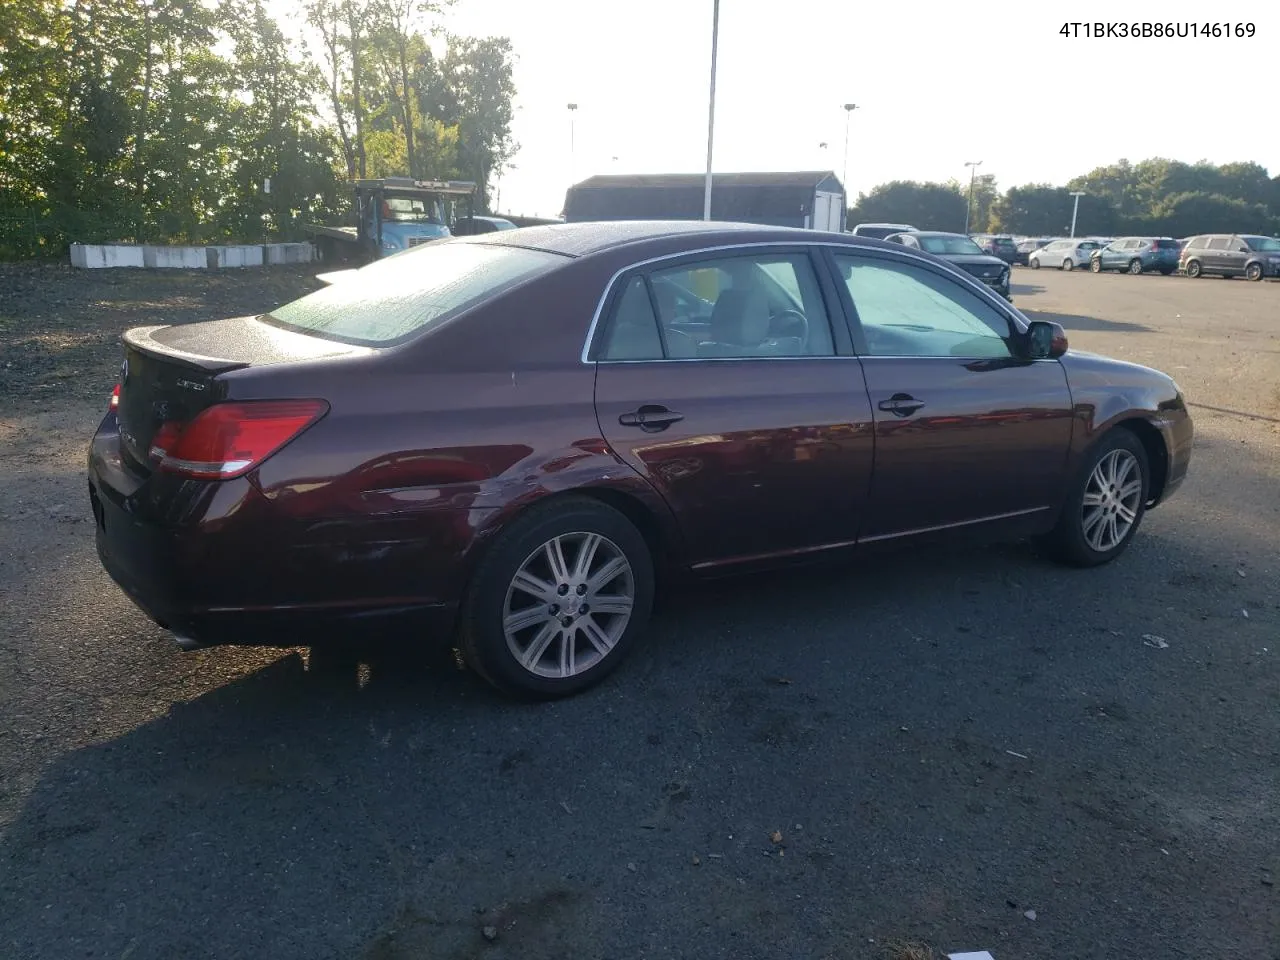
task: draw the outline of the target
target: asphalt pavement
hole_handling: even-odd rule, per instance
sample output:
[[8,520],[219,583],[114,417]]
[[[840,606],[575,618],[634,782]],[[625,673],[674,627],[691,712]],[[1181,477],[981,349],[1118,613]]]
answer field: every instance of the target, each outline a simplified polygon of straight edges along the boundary
[[[647,643],[603,686],[570,701],[532,707],[502,701],[443,654],[374,662],[343,678],[307,673],[302,653],[222,649],[183,654],[124,599],[97,565],[84,487],[84,446],[106,402],[55,385],[37,394],[6,397],[0,427],[0,958],[306,958],[877,958],[987,950],[997,959],[1280,958],[1280,303],[1280,284],[1017,270],[1013,294],[1020,308],[1063,321],[1073,345],[1164,368],[1192,401],[1198,436],[1189,479],[1175,498],[1148,515],[1131,549],[1114,565],[1087,571],[1060,569],[1022,545],[906,552],[866,562],[726,582],[664,599]],[[0,351],[24,320],[0,299]],[[91,283],[67,311],[108,309]],[[101,377],[111,350],[85,368]]]

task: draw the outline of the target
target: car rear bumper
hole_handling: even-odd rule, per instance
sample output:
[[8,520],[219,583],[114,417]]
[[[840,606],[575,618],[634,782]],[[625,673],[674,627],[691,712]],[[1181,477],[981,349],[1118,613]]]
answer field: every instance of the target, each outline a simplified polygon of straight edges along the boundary
[[[97,553],[104,569],[134,604],[187,648],[216,645],[293,646],[399,635],[419,641],[450,638],[461,584],[462,555],[471,542],[470,510],[439,511],[429,522],[414,525],[424,536],[396,540],[383,525],[365,523],[364,530],[329,519],[288,517],[246,478],[218,481],[183,480],[165,475],[140,476],[122,460],[114,414],[107,416],[90,446],[87,487],[95,521]],[[337,537],[324,531],[337,527]]]

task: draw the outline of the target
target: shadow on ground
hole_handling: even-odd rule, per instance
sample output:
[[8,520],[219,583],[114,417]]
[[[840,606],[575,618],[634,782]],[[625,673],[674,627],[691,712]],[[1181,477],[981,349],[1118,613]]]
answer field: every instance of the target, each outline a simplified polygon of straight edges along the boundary
[[1030,310],[1022,310],[1029,319],[1060,323],[1069,335],[1073,331],[1092,331],[1146,333],[1154,332],[1152,328],[1143,324],[1109,320],[1095,317]]

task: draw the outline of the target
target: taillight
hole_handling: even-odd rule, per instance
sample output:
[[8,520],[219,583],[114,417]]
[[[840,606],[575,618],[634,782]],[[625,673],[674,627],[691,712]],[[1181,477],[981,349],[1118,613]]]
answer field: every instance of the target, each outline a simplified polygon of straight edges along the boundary
[[109,411],[115,411],[119,408],[120,390],[120,384],[117,383],[114,387],[110,397],[109,406]]
[[159,457],[159,469],[195,478],[226,479],[242,475],[260,464],[327,413],[329,404],[322,400],[283,400],[234,402],[217,404],[202,411],[189,424],[166,433],[171,424],[164,424],[153,439],[151,454]]

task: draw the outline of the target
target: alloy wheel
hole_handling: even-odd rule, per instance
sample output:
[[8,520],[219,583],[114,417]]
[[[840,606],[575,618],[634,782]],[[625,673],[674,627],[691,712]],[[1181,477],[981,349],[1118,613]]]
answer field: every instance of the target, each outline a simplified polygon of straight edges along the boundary
[[1143,271],[1143,267],[1141,261],[1137,259],[1135,259],[1130,262],[1128,272],[1132,275],[1140,275]]
[[1137,520],[1143,486],[1140,464],[1133,453],[1125,449],[1113,449],[1100,459],[1088,479],[1082,503],[1082,533],[1090,548],[1100,553],[1111,551],[1121,544]]
[[617,544],[598,533],[574,532],[553,537],[531,553],[517,571],[508,587],[503,612],[503,629],[509,651],[525,670],[541,678],[563,679],[576,676],[591,669],[607,657],[626,631],[636,601],[636,583],[631,564]]

